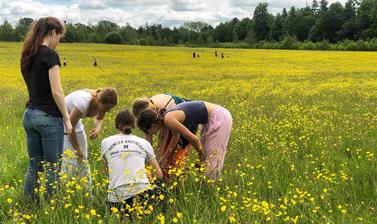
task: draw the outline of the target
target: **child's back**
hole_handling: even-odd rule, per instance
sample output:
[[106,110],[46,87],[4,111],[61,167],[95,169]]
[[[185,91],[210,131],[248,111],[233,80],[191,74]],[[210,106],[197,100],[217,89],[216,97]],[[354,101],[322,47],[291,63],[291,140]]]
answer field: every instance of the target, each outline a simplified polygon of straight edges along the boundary
[[149,188],[150,188],[150,183],[145,170],[145,164],[156,158],[149,142],[132,134],[127,135],[125,134],[118,134],[105,138],[102,142],[102,148],[101,157],[107,161],[109,172],[109,180],[110,182],[108,188],[110,191],[107,199],[111,202],[119,202],[132,197],[138,193]]

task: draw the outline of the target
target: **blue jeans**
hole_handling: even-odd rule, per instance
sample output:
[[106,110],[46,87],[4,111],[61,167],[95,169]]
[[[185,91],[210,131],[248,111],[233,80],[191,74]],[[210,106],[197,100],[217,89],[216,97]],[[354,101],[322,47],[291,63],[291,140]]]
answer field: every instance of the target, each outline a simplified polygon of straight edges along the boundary
[[38,180],[44,169],[46,169],[46,185],[45,185],[47,196],[51,196],[54,188],[59,179],[61,156],[63,150],[64,128],[63,118],[52,116],[38,109],[34,109],[26,108],[23,119],[23,123],[27,139],[27,146],[29,158],[29,163],[25,177],[24,193],[26,197],[30,197],[35,200],[39,201],[38,193],[34,189],[39,189],[40,185]]

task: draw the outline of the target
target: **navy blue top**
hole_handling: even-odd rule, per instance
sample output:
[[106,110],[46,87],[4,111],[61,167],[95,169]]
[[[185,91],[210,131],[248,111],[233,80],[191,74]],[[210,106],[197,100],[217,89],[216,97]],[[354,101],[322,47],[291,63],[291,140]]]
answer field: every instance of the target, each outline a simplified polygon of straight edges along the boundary
[[57,117],[63,117],[53,97],[50,85],[49,74],[49,69],[56,65],[60,65],[60,59],[58,54],[53,50],[42,44],[37,54],[32,58],[32,63],[30,68],[25,70],[21,71],[29,93],[29,99],[26,105],[27,108],[38,109],[43,111],[50,115]]
[[204,102],[202,101],[192,101],[188,102],[184,102],[177,105],[173,108],[167,111],[166,114],[172,111],[181,110],[183,111],[185,115],[185,119],[183,123],[183,125],[187,128],[193,133],[195,134],[197,131],[199,123],[200,124],[206,124],[208,121],[208,112]]

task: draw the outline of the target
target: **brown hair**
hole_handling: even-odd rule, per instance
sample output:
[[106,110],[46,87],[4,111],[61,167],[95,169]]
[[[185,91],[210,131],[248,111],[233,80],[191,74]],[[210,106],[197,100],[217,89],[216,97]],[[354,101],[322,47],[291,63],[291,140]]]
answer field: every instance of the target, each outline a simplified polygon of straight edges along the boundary
[[63,25],[57,18],[53,17],[45,17],[33,22],[32,26],[27,35],[24,43],[21,58],[21,71],[25,71],[30,69],[32,62],[33,58],[37,53],[42,44],[43,40],[46,36],[51,35],[53,30],[55,30],[57,34],[64,34],[65,30]]
[[103,89],[97,89],[96,91],[98,99],[99,102],[105,105],[110,105],[113,107],[117,105],[118,101],[117,92],[114,88],[110,87],[107,87]]
[[162,124],[164,119],[164,116],[166,112],[166,109],[162,109],[158,111],[151,109],[146,109],[142,111],[141,111],[137,119],[137,124],[140,129],[146,134],[147,134],[152,125],[158,123]]
[[135,117],[139,117],[137,116],[141,113],[140,112],[148,108],[150,103],[150,102],[149,98],[145,97],[141,97],[143,98],[137,98],[134,102],[132,107],[132,111]]
[[135,118],[133,114],[129,110],[125,109],[126,110],[122,110],[117,113],[115,121],[115,127],[124,134],[131,134],[132,132],[135,127]]

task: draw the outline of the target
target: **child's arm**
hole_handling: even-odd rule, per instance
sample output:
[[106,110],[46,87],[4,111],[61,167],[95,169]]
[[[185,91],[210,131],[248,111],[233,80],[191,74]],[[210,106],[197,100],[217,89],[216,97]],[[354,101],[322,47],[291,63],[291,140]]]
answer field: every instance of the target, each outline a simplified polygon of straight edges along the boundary
[[101,143],[101,153],[100,157],[102,158],[103,164],[105,168],[105,173],[108,178],[109,178],[109,172],[108,163],[106,155],[107,146],[105,141],[103,140]]
[[181,123],[178,120],[171,116],[165,116],[164,123],[166,125],[172,130],[178,132],[189,141],[191,145],[195,148],[198,153],[201,160],[204,160],[204,154],[202,150],[202,146],[198,137],[189,130]]
[[152,166],[158,178],[163,178],[162,170],[161,169],[156,159],[154,159],[149,162]]
[[89,134],[90,139],[94,139],[98,137],[99,134],[102,129],[104,120],[105,114],[104,112],[100,112],[100,114],[99,112],[95,119],[94,124],[95,127],[91,130],[90,135]]
[[82,114],[80,110],[76,107],[73,107],[73,108],[70,114],[70,119],[73,129],[73,130],[69,136],[72,146],[75,151],[77,156],[81,159],[82,159],[83,155],[80,148],[77,137],[76,133],[75,128]]
[[105,167],[105,173],[108,178],[109,178],[109,172],[107,160],[103,158],[102,160]]
[[166,151],[167,143],[168,145],[167,141],[169,136],[169,130],[165,125],[160,132],[159,135],[158,143],[157,148],[155,151],[155,153],[157,160],[162,168],[163,165],[161,163],[161,162]]

